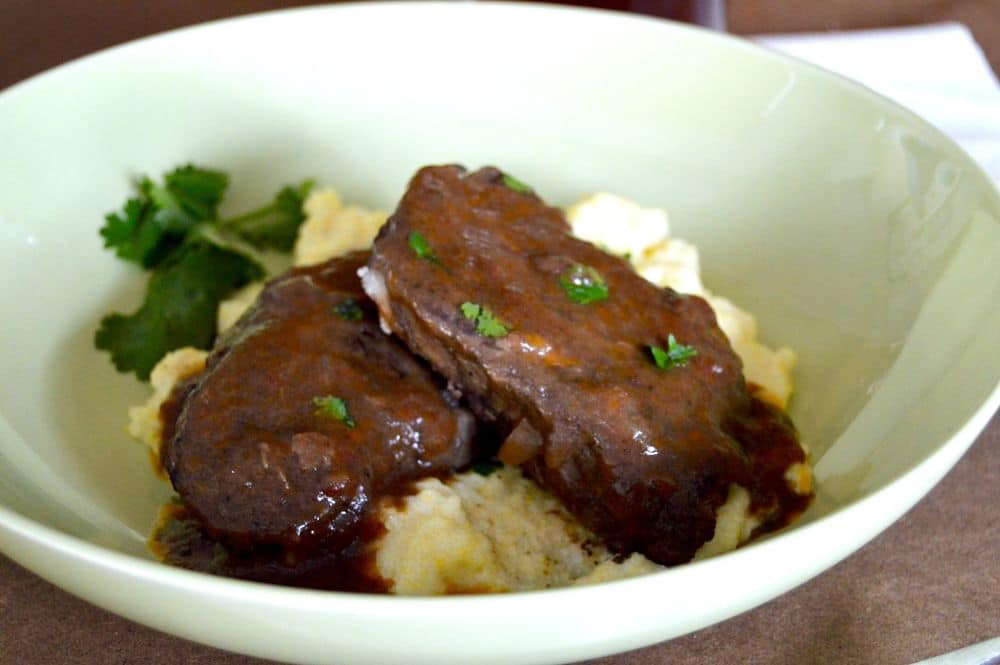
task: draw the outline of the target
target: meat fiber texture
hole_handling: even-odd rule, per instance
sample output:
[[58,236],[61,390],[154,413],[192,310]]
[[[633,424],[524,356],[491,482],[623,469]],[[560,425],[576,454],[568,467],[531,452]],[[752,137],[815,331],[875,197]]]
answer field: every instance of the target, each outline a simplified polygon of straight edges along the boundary
[[237,548],[272,544],[295,556],[352,544],[358,527],[383,495],[393,494],[398,483],[458,468],[471,460],[472,416],[445,398],[442,382],[397,341],[380,332],[374,308],[361,291],[355,273],[368,254],[354,253],[313,267],[295,269],[270,282],[255,303],[217,342],[202,371],[177,393],[179,407],[172,436],[165,437],[162,453],[163,464],[185,505],[199,517],[209,535]]
[[[521,184],[492,167],[469,174],[459,166],[421,168],[375,242],[371,259],[361,277],[366,291],[378,305],[385,325],[450,381],[480,418],[512,433],[500,451],[500,458],[520,465],[617,553],[639,552],[664,565],[687,561],[714,536],[716,517],[733,484],[751,488],[753,502],[770,510],[764,521],[780,522],[802,509],[784,483],[785,469],[805,458],[789,421],[777,410],[752,399],[743,380],[741,364],[704,299],[658,288],[636,274],[625,261],[571,235],[562,212],[547,205]],[[582,274],[605,289],[602,297],[581,299],[571,288]],[[691,351],[682,361],[666,365],[654,353],[679,345]]]
[[[623,561],[596,543],[596,538],[562,507],[561,503],[515,468],[505,466],[486,477],[470,471],[443,480],[426,478],[402,503],[384,507],[381,517],[386,533],[376,544],[378,571],[394,593],[422,595],[461,592],[528,590],[607,581],[648,573],[661,569],[639,553]],[[772,350],[756,340],[756,322],[750,314],[707,291],[702,282],[697,247],[671,235],[666,211],[643,207],[613,194],[601,193],[582,198],[566,210],[574,234],[628,258],[640,275],[661,286],[669,286],[682,293],[704,295],[716,311],[719,323],[743,361],[746,378],[762,386],[784,406],[792,387],[791,371],[796,356],[789,348]],[[320,189],[311,194],[305,208],[307,215],[294,251],[296,266],[319,263],[354,249],[369,248],[386,216],[381,212],[343,204],[339,195],[331,189]],[[129,432],[158,454],[160,443],[160,405],[179,381],[202,370],[207,352],[186,348],[167,355],[152,373],[153,393],[147,403],[129,410]],[[695,559],[728,552],[747,540],[759,521],[750,509],[748,491],[733,485],[726,503],[718,511],[714,538],[701,547]],[[220,331],[229,327],[253,304],[263,285],[255,284],[220,305]],[[757,347],[760,363],[749,363],[741,339]],[[802,467],[808,484],[808,467]]]

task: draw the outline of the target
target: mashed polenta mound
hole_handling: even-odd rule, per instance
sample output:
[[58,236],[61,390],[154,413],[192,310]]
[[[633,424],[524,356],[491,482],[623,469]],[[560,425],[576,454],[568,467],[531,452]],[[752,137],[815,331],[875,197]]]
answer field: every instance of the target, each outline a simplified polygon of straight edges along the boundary
[[[430,595],[520,591],[597,583],[628,578],[664,569],[637,552],[623,560],[613,555],[553,497],[515,467],[503,466],[486,477],[474,472],[461,473],[444,482],[433,477],[419,482],[415,494],[406,498],[401,507],[390,506],[382,511],[386,533],[375,543],[378,574],[391,582],[390,591],[403,595]],[[719,509],[714,537],[697,551],[695,560],[730,551],[746,540],[760,522],[749,513],[750,493],[734,484],[724,505]]]
[[[304,267],[317,264],[353,251],[370,248],[379,230],[387,218],[386,213],[353,205],[345,206],[337,192],[329,187],[312,192],[303,204],[305,218],[299,229],[297,239],[293,249],[293,267]],[[247,285],[220,303],[217,318],[217,328],[220,333],[231,327],[253,303],[264,287],[264,281],[258,281]]]
[[702,284],[698,251],[693,245],[681,239],[670,237],[669,221],[665,210],[643,208],[633,202],[608,193],[598,193],[580,200],[567,209],[566,214],[574,235],[622,256],[632,263],[638,274],[658,286],[669,287],[680,293],[703,296],[715,312],[719,326],[728,338],[735,352],[742,360],[745,380],[759,387],[757,396],[783,409],[787,407],[792,391],[791,371],[798,360],[794,352],[785,346],[775,350],[760,343],[757,338],[757,323],[753,316],[726,299],[713,294]]
[[352,251],[370,248],[378,231],[387,219],[386,213],[354,205],[344,206],[335,190],[327,188],[311,193],[304,203],[305,221],[300,227],[293,253],[294,266],[305,266],[317,264]]
[[[663,569],[637,552],[624,559],[614,556],[553,497],[515,467],[503,466],[485,475],[471,471],[443,480],[429,477],[417,483],[415,493],[400,501],[386,501],[380,511],[385,533],[373,544],[377,569],[395,594],[420,595],[519,591],[603,582],[637,576]],[[720,326],[743,362],[745,379],[758,386],[757,396],[785,409],[792,392],[791,372],[797,358],[789,348],[772,349],[757,341],[757,322],[748,312],[706,290],[701,280],[698,252],[692,244],[670,236],[668,215],[662,209],[648,209],[608,193],[586,197],[566,210],[574,234],[630,261],[640,275],[658,285],[705,298],[714,310]],[[294,266],[314,265],[354,250],[369,248],[387,216],[382,212],[343,204],[336,191],[325,189],[311,193],[304,206],[306,216],[293,251]],[[130,408],[128,432],[159,454],[162,432],[158,410],[178,382],[204,369],[207,352],[186,348],[167,354],[151,373],[154,393],[144,405]],[[697,551],[695,561],[727,552],[748,540],[761,519],[750,511],[750,494],[745,488],[732,485],[725,503],[718,510],[714,537]],[[218,330],[228,329],[252,304],[264,286],[262,281],[245,287],[219,306]],[[784,475],[791,490],[804,495],[811,491],[812,475],[808,464],[793,464]]]
[[597,540],[568,513],[557,500],[521,474],[520,469],[504,466],[485,477],[474,472],[459,474],[445,482],[433,478],[418,482],[418,492],[405,500],[401,508],[389,507],[384,514],[385,534],[377,544],[376,563],[381,576],[391,581],[393,593],[421,595],[526,590],[568,585],[587,574],[610,556]]

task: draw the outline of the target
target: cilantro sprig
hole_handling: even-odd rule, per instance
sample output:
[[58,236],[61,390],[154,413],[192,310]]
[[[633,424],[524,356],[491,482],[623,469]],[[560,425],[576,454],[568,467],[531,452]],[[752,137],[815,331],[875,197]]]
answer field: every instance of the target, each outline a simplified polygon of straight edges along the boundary
[[480,336],[495,338],[506,336],[509,332],[509,327],[500,320],[488,309],[479,304],[471,302],[464,302],[460,307],[462,313],[465,318],[475,323],[476,331]]
[[682,344],[677,342],[675,337],[672,333],[668,335],[666,351],[660,347],[652,345],[648,347],[656,366],[661,369],[667,370],[684,366],[693,358],[697,355],[697,350],[692,346]]
[[105,248],[113,249],[119,258],[136,263],[146,268],[154,268],[167,258],[171,251],[183,243],[185,235],[201,222],[216,220],[218,206],[228,185],[228,176],[221,172],[187,165],[176,169],[165,176],[163,184],[157,184],[147,177],[142,177],[137,186],[137,196],[127,200],[121,212],[106,215],[105,224],[100,231]]
[[559,282],[569,299],[575,303],[585,305],[608,299],[609,289],[602,275],[595,268],[583,264],[575,263],[566,270],[559,278]]
[[354,428],[356,423],[349,413],[348,406],[345,400],[334,396],[328,395],[314,397],[312,402],[315,407],[315,415],[332,418],[341,422],[349,428]]
[[314,184],[312,180],[307,180],[296,186],[287,186],[280,190],[272,202],[253,211],[231,218],[220,221],[219,225],[222,229],[233,232],[259,249],[269,248],[287,252],[293,248],[299,227],[304,220],[303,204]]
[[264,274],[259,264],[237,253],[203,242],[184,245],[173,252],[151,276],[143,304],[135,313],[128,315],[113,313],[103,318],[95,336],[95,346],[110,353],[117,370],[124,372],[134,371],[144,381],[165,352],[184,346],[208,348],[216,335],[216,314],[218,303],[225,295]]
[[216,312],[218,303],[233,291],[266,274],[262,266],[246,243],[258,249],[290,250],[303,218],[302,203],[311,186],[309,181],[282,189],[270,204],[244,215],[220,221],[218,210],[230,182],[227,173],[186,164],[166,174],[160,183],[143,176],[136,185],[136,195],[128,199],[120,211],[108,214],[100,231],[105,246],[120,258],[151,271],[143,304],[132,315],[113,313],[103,318],[95,335],[95,346],[109,352],[118,371],[133,372],[141,379],[147,379],[155,363],[169,351],[185,346],[210,347],[216,334]]

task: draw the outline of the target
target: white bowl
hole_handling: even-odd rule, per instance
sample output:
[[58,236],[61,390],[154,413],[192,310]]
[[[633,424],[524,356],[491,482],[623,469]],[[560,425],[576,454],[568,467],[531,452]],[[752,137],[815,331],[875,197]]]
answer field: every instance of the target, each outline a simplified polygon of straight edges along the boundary
[[[0,141],[4,156],[0,209],[0,311],[5,312],[0,334],[0,550],[50,581],[102,607],[165,631],[234,651],[300,662],[377,663],[538,663],[581,659],[663,640],[716,622],[775,597],[844,558],[885,528],[927,492],[963,453],[1000,402],[1000,201],[990,182],[954,144],[912,114],[846,80],[730,38],[659,21],[544,5],[362,4],[282,12],[197,27],[126,45],[54,70],[0,95]],[[102,248],[97,233],[103,215],[124,200],[134,173],[158,173],[187,161],[224,168],[233,174],[232,207],[255,201],[280,185],[309,176],[338,187],[351,200],[392,209],[410,174],[424,163],[498,164],[529,182],[551,202],[563,204],[584,193],[604,189],[671,211],[675,233],[701,246],[707,284],[758,314],[764,340],[794,347],[801,356],[792,413],[816,459],[817,502],[800,522],[785,532],[725,556],[637,579],[591,587],[498,596],[401,598],[304,591],[210,577],[160,565],[146,551],[145,538],[168,488],[152,476],[144,450],[123,433],[124,409],[145,399],[146,389],[93,348],[92,335],[103,312],[136,306],[144,280]]]

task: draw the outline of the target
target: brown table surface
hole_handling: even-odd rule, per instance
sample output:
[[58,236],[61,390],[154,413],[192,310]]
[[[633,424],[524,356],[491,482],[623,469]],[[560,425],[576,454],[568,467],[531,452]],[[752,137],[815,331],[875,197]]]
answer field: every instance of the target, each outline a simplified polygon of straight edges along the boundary
[[[594,661],[603,665],[634,665],[652,663],[908,663],[1000,635],[1000,493],[1000,414],[940,485],[895,525],[847,560],[797,589],[754,610],[702,631],[645,649]],[[264,663],[168,636],[105,612],[59,590],[0,555],[0,664],[197,663]],[[0,89],[57,64],[104,47],[163,30],[215,18],[305,3],[274,0],[219,0],[195,2],[168,0],[95,0],[0,0]],[[742,33],[913,23],[921,20],[968,19],[996,69],[1000,56],[1000,2],[996,0],[892,0],[882,3],[816,0],[795,4],[795,14],[775,7],[792,5],[761,0],[729,0],[731,28]]]

